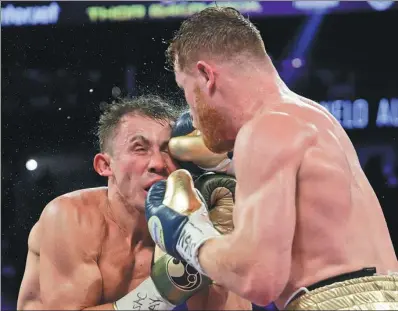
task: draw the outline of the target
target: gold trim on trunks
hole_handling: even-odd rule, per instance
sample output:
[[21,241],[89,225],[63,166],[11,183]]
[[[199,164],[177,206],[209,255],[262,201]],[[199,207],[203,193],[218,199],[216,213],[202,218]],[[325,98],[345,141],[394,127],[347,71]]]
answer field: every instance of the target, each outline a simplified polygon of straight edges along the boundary
[[398,310],[398,275],[376,275],[374,276],[358,278],[336,283],[313,290],[294,300],[286,306],[285,310]]

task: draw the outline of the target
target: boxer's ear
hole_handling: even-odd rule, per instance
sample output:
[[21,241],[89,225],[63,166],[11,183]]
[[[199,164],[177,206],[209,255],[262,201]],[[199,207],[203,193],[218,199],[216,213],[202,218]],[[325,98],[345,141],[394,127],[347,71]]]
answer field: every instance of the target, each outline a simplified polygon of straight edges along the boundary
[[199,73],[200,80],[200,84],[210,93],[212,93],[214,88],[215,82],[215,74],[213,68],[207,63],[203,61],[198,61],[196,65],[196,67]]
[[96,154],[93,161],[93,165],[96,172],[101,176],[108,177],[112,175],[112,171],[110,167],[110,156],[106,153],[100,153]]

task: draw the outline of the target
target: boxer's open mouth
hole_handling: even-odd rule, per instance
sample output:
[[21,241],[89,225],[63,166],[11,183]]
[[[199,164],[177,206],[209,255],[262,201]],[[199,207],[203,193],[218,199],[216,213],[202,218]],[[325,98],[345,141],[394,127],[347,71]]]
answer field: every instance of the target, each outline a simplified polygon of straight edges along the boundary
[[164,178],[160,178],[155,180],[154,180],[146,185],[143,189],[147,192],[148,192],[151,187],[156,183],[162,180],[164,180]]

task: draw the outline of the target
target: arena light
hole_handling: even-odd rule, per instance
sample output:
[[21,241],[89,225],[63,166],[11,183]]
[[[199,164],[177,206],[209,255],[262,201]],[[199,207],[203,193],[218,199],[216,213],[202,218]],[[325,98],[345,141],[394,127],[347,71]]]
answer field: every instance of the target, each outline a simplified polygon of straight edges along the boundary
[[379,11],[384,11],[388,9],[393,5],[394,5],[394,1],[378,0],[373,0],[371,1],[369,0],[368,3],[374,10]]
[[324,1],[326,0],[320,1],[316,1],[312,0],[308,1],[302,0],[297,0],[292,3],[294,8],[301,10],[314,10],[329,9],[337,7],[340,5],[340,1]]
[[292,65],[294,68],[298,68],[302,67],[303,64],[301,59],[299,58],[294,58],[292,61]]
[[26,163],[26,165],[25,165],[27,170],[31,171],[36,170],[36,169],[38,166],[38,165],[37,161],[33,159],[29,159]]

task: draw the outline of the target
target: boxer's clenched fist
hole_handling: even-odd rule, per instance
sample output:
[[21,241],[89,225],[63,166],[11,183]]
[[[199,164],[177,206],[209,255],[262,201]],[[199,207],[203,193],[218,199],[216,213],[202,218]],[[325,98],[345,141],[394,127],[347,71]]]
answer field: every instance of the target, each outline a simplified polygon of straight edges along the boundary
[[222,234],[230,233],[234,230],[233,217],[233,212],[235,197],[236,180],[235,178],[225,174],[215,173],[206,173],[197,178],[194,183],[195,187],[201,194],[208,208],[210,220],[215,228]]
[[[146,215],[151,236],[159,247],[174,257],[186,261],[200,272],[203,273],[198,261],[198,251],[201,245],[210,238],[219,236],[221,232],[229,232],[232,228],[231,208],[233,204],[234,180],[225,175],[210,174],[206,176],[201,176],[194,184],[204,192],[203,196],[195,187],[191,176],[188,171],[181,169],[172,173],[166,181],[161,181],[153,185],[149,191],[146,202]],[[215,220],[217,229],[213,225],[208,212],[208,205],[215,211],[212,215]],[[229,211],[230,219],[227,215],[223,221],[220,216],[223,209]]]
[[232,157],[232,153],[216,154],[212,152],[206,147],[202,136],[199,131],[194,128],[193,125],[192,119],[188,111],[183,113],[176,122],[175,126],[173,128],[169,145],[170,154],[177,160],[178,160],[182,168],[187,169],[193,176],[197,176],[207,171],[220,172],[227,172],[232,165],[231,161]]

